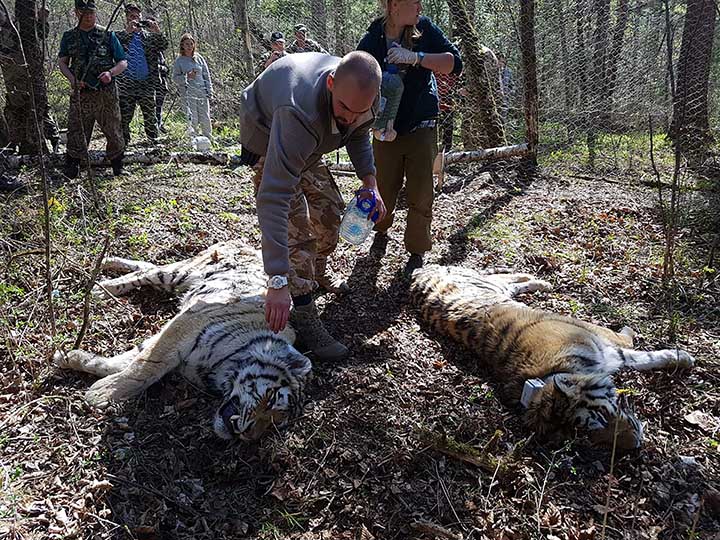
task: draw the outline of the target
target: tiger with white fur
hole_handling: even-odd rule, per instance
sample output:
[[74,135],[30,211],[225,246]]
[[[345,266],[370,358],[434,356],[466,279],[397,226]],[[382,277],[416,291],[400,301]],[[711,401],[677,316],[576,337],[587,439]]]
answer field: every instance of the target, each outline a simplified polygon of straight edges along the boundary
[[301,412],[304,387],[311,373],[311,361],[293,347],[295,333],[289,325],[282,333],[275,334],[267,328],[264,311],[265,277],[259,252],[240,241],[217,243],[193,258],[162,266],[118,258],[105,259],[104,268],[129,274],[101,282],[96,289],[97,294],[123,295],[135,289],[147,287],[184,294],[181,301],[180,312],[156,334],[128,352],[107,358],[79,350],[55,354],[55,363],[61,367],[95,374],[103,378],[93,384],[86,394],[88,403],[101,408],[113,401],[121,401],[136,396],[176,367],[191,381],[221,395],[222,403],[214,417],[214,430],[218,436],[227,439],[238,437],[245,440],[258,439],[270,426],[282,427]]
[[525,391],[525,423],[539,434],[559,433],[569,435],[576,431],[585,431],[594,443],[612,446],[614,438],[619,449],[639,448],[643,439],[642,423],[620,405],[611,374],[624,367],[645,370],[692,367],[695,359],[683,350],[633,351],[633,332],[627,328],[618,333],[599,326],[532,308],[512,299],[515,295],[525,292],[550,290],[550,285],[527,274],[496,274],[482,275],[470,269],[430,265],[413,272],[411,295],[423,318],[435,329],[461,342],[477,353],[499,383],[501,399],[509,405],[519,405]]

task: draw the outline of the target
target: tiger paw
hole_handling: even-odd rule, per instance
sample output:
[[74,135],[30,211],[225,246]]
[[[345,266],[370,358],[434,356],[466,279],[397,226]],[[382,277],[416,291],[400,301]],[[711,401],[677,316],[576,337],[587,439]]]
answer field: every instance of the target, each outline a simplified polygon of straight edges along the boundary
[[670,350],[668,351],[672,356],[672,357],[669,363],[669,367],[679,368],[684,369],[690,369],[694,367],[695,363],[695,359],[687,352],[683,350]]

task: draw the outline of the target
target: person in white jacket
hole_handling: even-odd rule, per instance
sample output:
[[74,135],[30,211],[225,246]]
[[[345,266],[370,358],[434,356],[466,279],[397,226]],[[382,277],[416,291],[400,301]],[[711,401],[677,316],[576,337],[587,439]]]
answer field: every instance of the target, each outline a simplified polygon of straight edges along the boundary
[[211,76],[205,59],[197,53],[196,42],[192,34],[186,33],[180,38],[180,55],[176,58],[173,68],[173,79],[179,91],[181,102],[185,103],[189,123],[195,135],[200,133],[209,139],[211,138],[210,101],[213,95]]

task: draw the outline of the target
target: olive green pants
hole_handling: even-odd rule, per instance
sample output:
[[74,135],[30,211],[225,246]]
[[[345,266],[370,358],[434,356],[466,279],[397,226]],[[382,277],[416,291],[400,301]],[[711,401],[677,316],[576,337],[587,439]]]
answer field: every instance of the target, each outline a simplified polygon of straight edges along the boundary
[[408,208],[407,221],[404,236],[405,249],[410,253],[421,254],[430,250],[432,246],[431,230],[432,210],[434,196],[433,173],[433,163],[438,151],[437,146],[437,128],[422,128],[408,134],[399,136],[392,142],[383,142],[373,139],[373,146],[379,191],[388,211],[386,217],[374,226],[375,231],[385,232],[393,225],[394,213],[399,193],[403,185],[403,180],[407,178],[405,185]]

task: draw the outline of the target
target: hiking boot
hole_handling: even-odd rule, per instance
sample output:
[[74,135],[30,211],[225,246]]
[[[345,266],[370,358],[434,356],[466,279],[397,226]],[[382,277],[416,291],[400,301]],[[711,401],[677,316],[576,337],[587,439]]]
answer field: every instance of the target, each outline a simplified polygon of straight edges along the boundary
[[389,238],[387,233],[383,232],[377,231],[374,236],[372,244],[370,248],[370,253],[377,255],[384,255],[386,251]]
[[343,358],[348,355],[349,351],[343,344],[337,341],[328,333],[319,317],[314,301],[307,305],[295,307],[291,313],[290,317],[290,321],[297,334],[299,340],[320,360],[338,360]]
[[327,267],[327,259],[323,258],[317,258],[315,265],[315,281],[318,283],[319,291],[330,292],[336,294],[344,294],[350,290],[349,286],[345,280],[332,274]]
[[63,174],[70,179],[75,179],[79,175],[80,165],[80,161],[79,159],[66,156],[65,163],[63,170]]
[[414,270],[421,268],[423,265],[423,258],[422,254],[411,254],[404,268],[403,273],[407,278],[411,278]]
[[119,157],[112,160],[111,161],[111,165],[113,173],[114,176],[118,176],[122,175],[123,171],[123,166],[122,157]]

